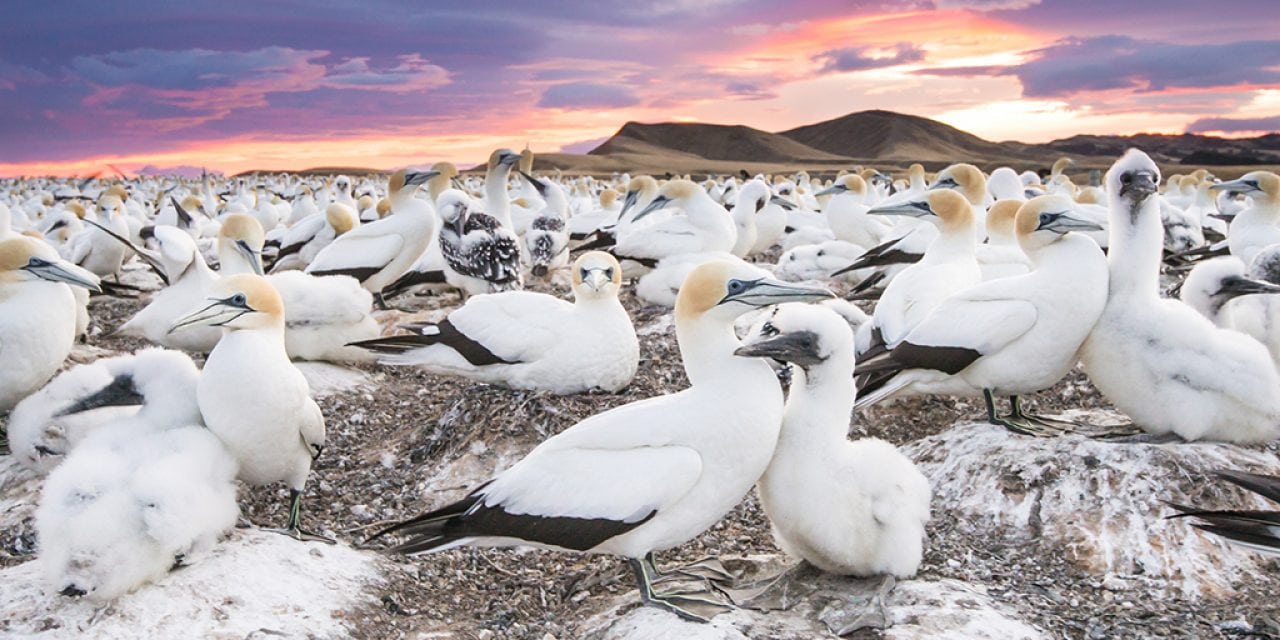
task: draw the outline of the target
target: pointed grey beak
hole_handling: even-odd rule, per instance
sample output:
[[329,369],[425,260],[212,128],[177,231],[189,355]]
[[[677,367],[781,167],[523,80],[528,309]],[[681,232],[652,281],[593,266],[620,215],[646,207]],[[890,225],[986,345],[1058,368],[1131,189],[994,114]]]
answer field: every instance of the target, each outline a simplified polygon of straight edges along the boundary
[[222,326],[242,316],[255,311],[244,302],[242,296],[237,300],[238,295],[223,299],[211,299],[211,304],[200,308],[180,318],[168,329],[167,334],[171,334],[182,328],[190,326]]
[[547,188],[539,179],[529,174],[522,171],[519,171],[520,176],[536,189],[540,195],[545,197]]
[[235,248],[250,264],[255,274],[260,275],[264,275],[260,253],[251,248],[245,240],[235,240]]
[[931,215],[935,215],[927,201],[922,200],[899,203],[875,207],[867,211],[867,215],[896,215],[912,217],[923,217]]
[[797,207],[794,203],[778,195],[772,195],[769,200],[770,203],[777,205],[788,211],[797,209]]
[[1225,295],[1231,298],[1247,295],[1280,293],[1280,286],[1267,282],[1239,276],[1231,276],[1224,279],[1217,295]]
[[928,187],[928,190],[947,189],[957,188],[958,184],[953,178],[945,178],[936,182]]
[[842,184],[836,184],[814,194],[816,197],[835,194],[844,192],[848,190],[847,187]]
[[512,153],[507,153],[500,156],[498,164],[501,166],[510,166],[516,164],[520,159],[520,155]]
[[405,177],[405,186],[416,186],[424,184],[441,173],[439,171],[431,170],[430,171],[418,172],[406,172]]
[[1224,190],[1244,194],[1246,194],[1260,191],[1259,187],[1256,183],[1242,179],[1217,183],[1209,186],[1209,190]]
[[637,221],[655,211],[665,207],[671,200],[665,196],[659,195],[644,208],[633,217],[632,222]]
[[819,339],[812,331],[798,331],[747,343],[735,350],[734,355],[746,357],[764,357],[805,367],[821,363],[823,359],[818,352]]
[[618,216],[618,220],[619,222],[636,203],[638,198],[638,192],[634,191],[628,191],[625,195],[621,209]]
[[1065,234],[1070,231],[1102,231],[1103,227],[1095,222],[1078,216],[1069,211],[1053,212],[1041,212],[1037,229],[1049,230]]
[[117,377],[109,384],[93,394],[84,397],[55,414],[56,418],[106,407],[131,406],[143,405],[145,398],[138,392],[131,374],[124,374]]
[[56,261],[49,261],[36,257],[31,257],[28,263],[20,269],[40,278],[52,282],[59,282],[87,289],[92,292],[100,293],[101,289],[98,276],[82,268],[60,260]]
[[1127,184],[1122,183],[1120,190],[1120,195],[1135,200],[1144,200],[1149,196],[1158,190],[1154,174],[1148,171],[1137,171],[1132,174],[1132,178]]
[[808,287],[786,283],[770,278],[762,278],[754,281],[730,280],[728,292],[719,304],[730,302],[738,302],[753,306],[766,306],[788,302],[809,302],[835,298],[834,294],[823,288]]

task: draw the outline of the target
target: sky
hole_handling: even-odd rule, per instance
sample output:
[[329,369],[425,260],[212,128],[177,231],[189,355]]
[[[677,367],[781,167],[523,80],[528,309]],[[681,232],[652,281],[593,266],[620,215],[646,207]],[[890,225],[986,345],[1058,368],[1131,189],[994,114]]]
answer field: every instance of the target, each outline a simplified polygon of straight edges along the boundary
[[628,122],[690,121],[737,124],[778,131],[866,109],[886,109],[933,118],[990,139],[1041,142],[1076,134],[1199,133],[1235,136],[1280,130],[1280,14],[1271,0],[1206,2],[1177,0],[920,0],[915,2],[798,0],[508,1],[393,2],[388,0],[293,2],[234,0],[206,3],[12,0],[0,25],[0,175],[88,175],[109,165],[123,172],[286,170],[320,166],[356,166],[384,169],[448,160],[463,164],[481,162],[497,146],[584,153]]

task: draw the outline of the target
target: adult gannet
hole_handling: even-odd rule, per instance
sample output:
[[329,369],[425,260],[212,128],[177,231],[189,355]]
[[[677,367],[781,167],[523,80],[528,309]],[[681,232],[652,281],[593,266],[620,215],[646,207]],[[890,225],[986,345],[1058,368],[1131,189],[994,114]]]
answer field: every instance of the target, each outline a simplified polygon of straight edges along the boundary
[[766,272],[742,263],[708,262],[692,272],[682,288],[675,312],[677,337],[690,387],[677,393],[643,400],[598,414],[545,441],[520,461],[461,500],[395,525],[375,535],[398,531],[413,537],[393,549],[405,553],[419,553],[470,544],[493,546],[527,544],[552,549],[621,555],[629,559],[644,602],[695,620],[703,619],[681,608],[682,596],[655,593],[652,584],[656,573],[652,553],[682,544],[711,526],[743,498],[766,468],[773,453],[783,414],[783,396],[771,367],[763,361],[743,359],[732,355],[741,344],[733,332],[733,320],[753,307],[831,297],[827,291],[785,284],[770,278]]
[[[204,298],[218,276],[206,263],[195,242],[189,235],[174,227],[157,225],[150,233],[156,247],[154,258],[169,285],[153,294],[149,303],[115,331],[117,335],[136,336],[165,347],[206,353],[213,348],[221,334],[217,327],[190,328],[172,333],[168,331],[174,320]],[[138,249],[140,257],[149,255],[146,249]]]
[[[101,278],[118,276],[126,255],[126,248],[99,228],[90,225],[69,239],[66,253],[68,261],[80,266]],[[128,224],[125,219],[124,206],[120,198],[113,194],[103,196],[98,204],[97,222],[115,233],[126,237],[130,234]]]
[[437,204],[441,225],[438,241],[444,260],[444,274],[447,282],[469,295],[519,290],[523,285],[520,263],[520,240],[497,219],[488,214],[472,211],[472,199],[460,190],[450,189],[442,194]]
[[879,245],[890,231],[890,225],[879,219],[868,217],[867,212],[870,208],[866,203],[867,185],[864,179],[855,174],[848,174],[836,180],[832,186],[817,193],[818,196],[831,195],[823,211],[826,216],[828,225],[837,239],[857,245],[866,249]]
[[1029,263],[1019,244],[1015,221],[1019,210],[1024,201],[1018,200],[1000,200],[993,203],[988,212],[987,223],[988,241],[978,246],[976,255],[984,281],[998,278],[1024,274],[1028,271]]
[[[1040,196],[1021,205],[1016,218],[1017,239],[1033,268],[1027,274],[986,281],[958,292],[940,302],[927,317],[917,324],[892,351],[858,362],[857,370],[862,379],[857,407],[867,406],[896,395],[931,393],[985,396],[990,421],[1020,432],[1039,433],[1047,429],[1062,429],[1063,423],[1022,413],[1016,397],[1048,388],[1065,376],[1077,362],[1077,353],[1102,312],[1107,296],[1107,266],[1100,248],[1087,236],[1071,232],[1098,228],[1096,224],[1074,211],[1075,203],[1065,196]],[[996,417],[994,395],[1012,396],[1013,414],[1006,418]]]
[[1280,242],[1280,176],[1266,171],[1253,171],[1236,180],[1214,184],[1210,189],[1240,193],[1252,199],[1252,206],[1245,208],[1236,215],[1229,225],[1228,246],[1232,255],[1249,264],[1262,248]]
[[50,379],[61,366],[73,346],[76,323],[77,303],[69,285],[99,292],[97,276],[60,258],[47,244],[25,236],[11,236],[0,241],[0,411],[7,411]]
[[971,206],[978,232],[979,241],[985,236],[986,214],[990,196],[987,192],[986,177],[978,168],[970,164],[962,163],[949,166],[938,173],[933,183],[928,188],[932,190],[943,189],[952,189],[964,196]]
[[[619,232],[613,252],[620,259],[630,259],[651,267],[664,258],[683,254],[715,252],[729,252],[735,247],[736,233],[733,218],[700,187],[691,181],[681,179],[671,181],[662,186],[654,199],[631,218],[632,225],[626,233]],[[684,213],[643,227],[636,224],[640,219],[669,205],[680,208]]]
[[286,270],[305,269],[321,251],[337,238],[358,226],[360,222],[354,211],[338,202],[328,205],[323,215],[317,213],[313,217],[305,219],[287,230],[281,239],[280,248],[270,269],[272,273]]
[[1280,434],[1280,378],[1265,349],[1257,341],[1233,331],[1221,329],[1183,303],[1159,298],[1159,275],[1163,235],[1158,203],[1151,197],[1160,181],[1159,167],[1144,153],[1133,148],[1113,165],[1105,177],[1110,207],[1110,290],[1105,310],[1081,350],[1081,361],[1094,385],[1138,426],[1151,434],[1173,434],[1186,440],[1212,439],[1239,442],[1264,442]]
[[[1213,510],[1174,504],[1170,504],[1178,513],[1169,518],[1190,517],[1196,519],[1192,526],[1223,538],[1230,542],[1252,550],[1271,555],[1280,555],[1280,512],[1273,510]],[[1265,498],[1274,503],[1280,503],[1280,479],[1273,476],[1221,469],[1213,474],[1219,478]]]
[[872,321],[860,329],[857,342],[860,357],[893,348],[946,297],[981,280],[981,273],[976,258],[976,243],[977,227],[970,204],[962,195],[949,189],[929,190],[921,199],[886,205],[870,210],[869,214],[920,217],[934,224],[940,232],[928,247],[920,261],[904,269],[890,281],[876,306]]
[[414,172],[399,170],[391,176],[388,184],[392,213],[387,217],[358,227],[341,235],[317,254],[305,271],[315,276],[344,275],[354,277],[364,288],[373,293],[379,304],[386,307],[381,291],[405,273],[426,250],[435,231],[436,219],[428,203],[413,196],[417,189],[435,175],[434,171]]
[[474,296],[440,322],[414,325],[412,334],[388,337],[354,343],[379,355],[385,364],[414,364],[433,371],[521,389],[543,390],[558,394],[574,394],[594,389],[615,392],[629,384],[638,367],[639,347],[630,318],[617,297],[621,287],[621,268],[613,257],[602,252],[590,252],[578,257],[573,266],[574,304],[543,293],[514,291]]
[[924,529],[929,517],[930,490],[928,481],[908,458],[880,439],[846,440],[855,396],[853,334],[847,321],[832,309],[817,305],[788,304],[778,307],[736,353],[743,356],[771,358],[792,365],[792,376],[779,440],[772,460],[757,485],[763,508],[772,525],[775,540],[784,551],[830,573],[863,576],[888,573],[904,579],[915,574],[922,558]]
[[181,352],[152,348],[132,354],[103,359],[74,367],[59,374],[45,386],[19,403],[11,414],[8,427],[12,452],[20,463],[38,473],[44,473],[61,463],[70,452],[96,430],[124,425],[152,431],[202,424],[200,411],[196,403],[196,387],[199,371],[189,357]]
[[174,331],[186,326],[214,326],[223,328],[223,336],[205,362],[197,388],[198,403],[206,426],[219,437],[239,463],[239,478],[253,486],[284,482],[290,489],[289,518],[282,532],[302,540],[329,540],[304,531],[300,525],[300,502],[312,463],[321,453],[325,440],[325,422],[318,406],[311,398],[307,380],[289,359],[284,342],[285,320],[284,305],[275,289],[264,278],[249,273],[223,277],[210,291],[208,301],[175,322]]
[[1179,299],[1199,312],[1220,328],[1236,329],[1234,320],[1236,305],[1227,306],[1231,302],[1250,295],[1280,293],[1280,286],[1261,280],[1250,278],[1248,270],[1242,261],[1233,256],[1223,256],[1199,262],[1188,274],[1180,287]]

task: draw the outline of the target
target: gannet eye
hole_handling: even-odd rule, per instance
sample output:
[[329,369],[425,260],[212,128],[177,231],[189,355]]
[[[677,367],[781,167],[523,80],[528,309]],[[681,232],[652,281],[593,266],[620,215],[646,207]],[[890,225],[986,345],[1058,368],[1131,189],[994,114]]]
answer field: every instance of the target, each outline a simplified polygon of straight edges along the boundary
[[237,293],[231,297],[230,302],[237,306],[242,306],[247,304],[247,300],[246,296],[242,293]]
[[1051,214],[1046,213],[1042,213],[1039,217],[1039,222],[1042,224],[1048,223],[1052,218]]
[[770,337],[778,335],[781,332],[770,322],[766,322],[761,328],[761,335]]
[[741,292],[748,286],[743,281],[736,279],[732,279],[727,284],[727,291],[732,294]]
[[613,276],[613,269],[612,267],[605,269],[605,275],[608,279],[612,280]]
[[586,280],[588,278],[589,274],[589,270],[586,268],[582,268],[580,271],[580,277],[582,280]]
[[1127,173],[1122,174],[1120,179],[1122,184],[1127,184],[1131,182],[1132,178],[1131,174]]

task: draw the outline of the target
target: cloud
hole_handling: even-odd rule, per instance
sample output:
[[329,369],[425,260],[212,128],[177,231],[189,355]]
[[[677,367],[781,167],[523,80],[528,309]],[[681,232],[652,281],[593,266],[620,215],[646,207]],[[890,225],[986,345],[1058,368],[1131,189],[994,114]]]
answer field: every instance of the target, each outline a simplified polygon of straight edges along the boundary
[[1247,118],[1211,117],[1198,119],[1189,124],[1186,128],[1186,133],[1225,132],[1229,133],[1252,132],[1273,132],[1280,131],[1280,115],[1267,117]]
[[853,47],[829,50],[813,56],[812,60],[822,63],[820,73],[839,72],[852,72],[894,66],[924,60],[924,51],[912,44],[903,42],[888,48],[868,47]]
[[397,56],[398,65],[382,70],[370,69],[368,57],[356,57],[334,67],[327,73],[322,85],[333,88],[352,88],[387,91],[399,93],[423,91],[450,83],[450,79],[448,71],[423,59],[419,54]]
[[1067,38],[1031,53],[1032,59],[1025,63],[1007,68],[1000,73],[1016,76],[1022,84],[1024,97],[1040,98],[1069,96],[1080,92],[1113,90],[1158,91],[1174,88],[1209,88],[1239,85],[1272,85],[1280,82],[1280,68],[1273,63],[1280,58],[1280,41],[1248,41],[1223,44],[1177,44],[1138,40],[1124,36],[1109,35],[1089,38]]
[[543,93],[536,106],[543,108],[566,109],[605,109],[622,108],[639,104],[641,99],[625,87],[588,82],[570,82],[550,86]]
[[174,166],[158,167],[152,164],[148,164],[133,172],[140,176],[179,176],[185,178],[198,178],[203,176],[206,172],[206,168],[187,165],[178,165]]
[[1041,4],[1041,0],[934,0],[934,6],[938,9],[944,10],[965,9],[980,11],[1013,10],[1024,9]]
[[728,96],[735,99],[752,100],[761,100],[774,98],[778,96],[773,90],[754,81],[742,80],[734,80],[725,84],[724,89]]

